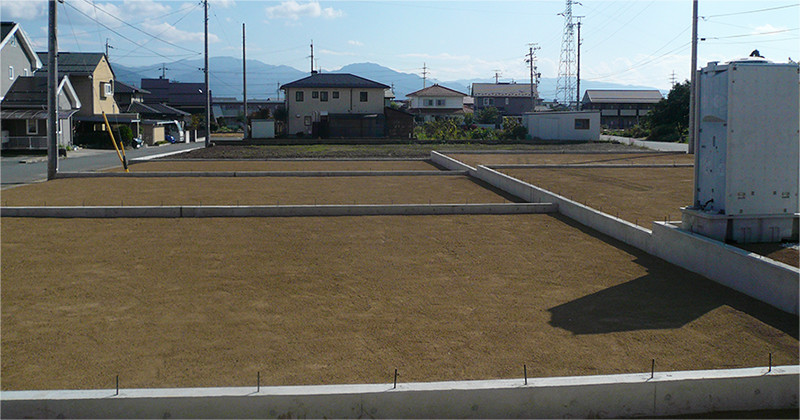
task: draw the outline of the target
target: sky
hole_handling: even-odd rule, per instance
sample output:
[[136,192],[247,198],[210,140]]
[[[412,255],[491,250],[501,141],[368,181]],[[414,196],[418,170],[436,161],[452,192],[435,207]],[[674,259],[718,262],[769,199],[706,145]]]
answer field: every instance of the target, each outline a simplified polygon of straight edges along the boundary
[[[443,81],[497,77],[501,81],[528,82],[530,71],[525,59],[531,43],[535,43],[537,68],[544,78],[557,78],[564,31],[566,1],[483,1],[453,0],[315,1],[209,0],[209,55],[241,57],[242,23],[247,25],[247,58],[310,72],[310,43],[314,44],[315,67],[332,72],[350,63],[373,62],[400,72],[422,74],[424,67],[429,79]],[[572,5],[572,16],[581,16],[581,79],[645,86],[668,90],[674,81],[680,82],[690,77],[692,0],[639,0],[633,1],[581,0]],[[60,51],[102,52],[108,40],[110,61],[129,66],[156,65],[162,62],[203,58],[203,9],[201,1],[109,0],[67,0],[58,6],[59,44]],[[778,62],[800,59],[800,3],[796,0],[723,1],[699,0],[698,67],[710,61],[723,61],[744,57],[757,48],[765,58]],[[47,49],[47,2],[43,0],[0,0],[0,20],[20,22],[40,52]],[[221,78],[234,76],[218,74],[211,68],[212,76]]]

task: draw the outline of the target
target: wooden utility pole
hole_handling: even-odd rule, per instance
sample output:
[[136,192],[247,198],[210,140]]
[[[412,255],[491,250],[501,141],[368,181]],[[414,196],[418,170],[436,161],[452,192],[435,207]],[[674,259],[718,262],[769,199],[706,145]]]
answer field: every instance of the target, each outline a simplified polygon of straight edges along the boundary
[[313,40],[312,38],[310,46],[310,50],[311,54],[310,57],[311,63],[310,61],[311,70],[311,74],[313,74],[315,73],[314,68],[314,57],[313,44]]
[[[698,0],[693,0],[692,36],[691,68],[690,79],[690,94],[688,148],[688,154],[694,154],[695,148],[697,129],[697,122],[695,116],[697,89],[696,71],[697,65],[697,44],[698,38],[697,34],[698,16]],[[697,167],[697,161],[694,166]]]
[[246,70],[246,43],[245,26],[245,22],[242,25],[242,39],[243,37],[242,45],[243,67],[243,101],[244,123],[244,139],[248,138],[248,114],[247,103]]
[[57,55],[58,51],[57,38],[57,5],[56,0],[49,0],[48,33],[48,59],[47,112],[47,148],[48,154],[47,179],[51,180],[55,178],[58,170],[58,139],[57,135],[58,127],[58,78]]
[[581,107],[581,102],[580,79],[580,54],[582,42],[580,32],[581,34],[581,23],[580,19],[585,16],[575,16],[576,19],[578,19],[577,26],[577,55],[576,88],[576,110],[580,111]]
[[106,38],[105,47],[105,55],[107,60],[109,60],[109,49],[114,49],[114,47],[110,45],[109,44],[109,40],[110,39]]
[[210,147],[211,125],[211,95],[209,87],[209,68],[208,45],[208,0],[203,0],[204,8],[204,81],[206,100],[206,107],[205,111],[206,115],[206,128],[205,147]]
[[535,51],[541,48],[535,43],[530,43],[529,46],[529,53],[526,62],[529,63],[530,69],[530,86],[531,108],[532,113],[535,109],[537,96],[536,91],[538,91],[538,76],[536,64],[536,60]]

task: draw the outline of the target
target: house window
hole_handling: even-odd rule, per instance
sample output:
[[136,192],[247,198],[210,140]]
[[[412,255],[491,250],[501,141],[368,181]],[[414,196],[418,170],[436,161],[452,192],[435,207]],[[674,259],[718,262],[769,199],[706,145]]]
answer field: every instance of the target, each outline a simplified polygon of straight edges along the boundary
[[337,91],[333,91],[332,94],[332,98],[335,99],[339,99],[339,92]]
[[14,79],[14,70],[13,66],[9,66],[8,75],[9,75],[9,79],[12,80]]
[[368,102],[368,92],[364,91],[365,92],[360,92],[360,102]]
[[109,97],[113,96],[113,86],[110,82],[103,84],[104,94],[105,97]]
[[509,98],[505,98],[505,105],[509,105]]
[[588,130],[590,127],[590,120],[588,119],[575,119],[575,129],[578,130]]
[[433,106],[434,102],[435,101],[431,99],[427,99],[425,100],[424,101],[424,106]]
[[304,92],[302,91],[297,91],[295,97],[296,102],[303,102],[304,100]]
[[328,100],[328,92],[326,91],[322,91],[320,94],[320,101],[325,102],[329,101]]
[[35,120],[26,120],[26,131],[28,135],[38,135],[38,121],[34,119]]
[[317,91],[312,91],[312,99],[318,99],[319,97],[319,92]]
[[494,104],[493,99],[494,98],[484,98],[483,101],[483,105],[486,106],[490,106]]
[[436,101],[436,105],[439,106],[444,106],[445,104],[445,100],[443,99],[437,99]]

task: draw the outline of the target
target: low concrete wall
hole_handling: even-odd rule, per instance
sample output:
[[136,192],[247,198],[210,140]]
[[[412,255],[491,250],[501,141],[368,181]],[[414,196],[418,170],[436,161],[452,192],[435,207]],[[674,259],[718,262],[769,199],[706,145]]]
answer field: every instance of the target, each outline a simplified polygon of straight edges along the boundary
[[799,366],[780,366],[767,373],[767,368],[657,373],[615,375],[529,379],[526,386],[523,379],[399,384],[395,390],[391,384],[275,387],[218,388],[170,389],[121,389],[118,396],[113,390],[61,391],[5,391],[0,394],[3,416],[10,418],[133,418],[324,418],[564,418],[675,416],[718,411],[738,411],[796,409],[798,405]]
[[438,171],[411,170],[407,171],[198,171],[192,172],[188,171],[176,172],[65,172],[57,174],[56,178],[123,178],[127,177],[140,178],[192,177],[346,177],[369,176],[451,176],[466,175],[467,171]]
[[600,140],[603,141],[617,142],[630,145],[647,148],[653,150],[659,151],[688,153],[688,143],[659,142],[625,137],[606,135],[600,135]]
[[530,203],[478,203],[476,204],[413,204],[377,205],[323,205],[249,206],[138,206],[118,207],[114,206],[100,207],[3,207],[0,211],[0,217],[65,218],[165,218],[234,217],[284,217],[329,216],[396,215],[518,214],[547,213],[557,212],[557,206],[549,203],[538,204]]
[[596,210],[592,208],[504,174],[479,164],[475,176],[491,185],[529,202],[545,202],[557,204],[558,212],[578,222],[632,246],[648,252],[650,251],[651,231],[624,220]]
[[800,284],[800,269],[730,246],[718,241],[686,231],[668,223],[653,222],[652,254],[669,262],[675,264],[787,312],[798,315],[798,308]]
[[450,157],[436,151],[431,151],[431,161],[436,164],[441,166],[451,171],[467,171],[467,173],[474,176],[476,170],[472,167]]
[[694,164],[680,164],[676,163],[670,164],[606,164],[598,163],[596,164],[501,164],[489,165],[487,166],[493,169],[517,169],[554,168],[663,168],[686,167],[694,167]]

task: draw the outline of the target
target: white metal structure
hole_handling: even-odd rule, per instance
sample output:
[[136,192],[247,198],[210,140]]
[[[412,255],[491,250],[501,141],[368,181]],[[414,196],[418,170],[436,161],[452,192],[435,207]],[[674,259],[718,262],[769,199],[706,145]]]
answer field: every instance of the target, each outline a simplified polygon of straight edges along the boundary
[[777,242],[797,235],[798,191],[800,132],[800,71],[796,63],[773,63],[758,57],[723,63],[712,62],[701,70],[698,80],[697,114],[699,127],[695,157],[695,182],[694,205],[684,211],[684,228],[718,239],[743,243],[756,242]]
[[593,111],[542,112],[527,113],[523,115],[522,121],[531,138],[552,141],[598,141],[600,134],[600,111]]

